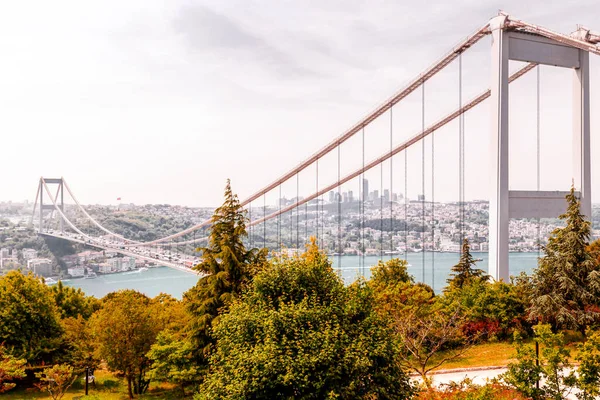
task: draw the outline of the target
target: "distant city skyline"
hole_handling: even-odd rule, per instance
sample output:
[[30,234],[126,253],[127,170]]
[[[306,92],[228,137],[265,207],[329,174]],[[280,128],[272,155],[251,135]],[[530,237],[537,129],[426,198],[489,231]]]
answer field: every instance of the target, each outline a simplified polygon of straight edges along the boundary
[[[562,32],[574,31],[578,23],[599,31],[600,9],[595,1],[582,1],[574,8],[570,3],[477,1],[415,3],[381,2],[376,8],[366,1],[321,4],[310,7],[304,4],[261,2],[173,1],[137,0],[124,3],[115,1],[96,3],[70,2],[5,3],[0,19],[0,42],[5,60],[0,66],[1,149],[0,153],[1,201],[33,201],[38,177],[65,177],[83,204],[135,203],[217,207],[221,202],[226,178],[231,178],[234,191],[243,199],[280,176],[343,132],[501,9],[519,18]],[[541,75],[542,189],[566,190],[571,183],[570,114],[571,74],[543,67]],[[532,189],[535,183],[535,77],[532,73],[511,86],[511,188]],[[435,191],[431,182],[431,140],[426,140],[425,197],[443,201],[458,200],[457,127],[453,124],[435,133]],[[465,190],[467,199],[487,199],[488,141],[489,121],[486,103],[465,116],[467,168]],[[394,179],[388,176],[389,163],[366,173],[372,192],[386,190],[415,198],[422,194],[421,145],[408,149],[408,183],[404,183],[404,153],[393,158]],[[457,106],[457,70],[453,65],[426,84],[425,120],[429,124]],[[489,87],[489,39],[485,39],[463,57],[463,102]],[[394,110],[393,141],[395,145],[419,130],[421,104],[418,92]],[[385,119],[366,129],[365,159],[369,161],[389,149],[389,128]],[[314,169],[308,169],[296,181],[284,185],[282,197],[306,196],[315,188]],[[341,176],[361,166],[358,137],[344,145]],[[600,97],[600,59],[591,55],[591,110],[597,110]],[[334,156],[321,160],[319,187],[336,181],[338,172]],[[600,121],[597,112],[592,111],[592,159],[600,159]],[[357,198],[364,191],[358,178],[339,188]],[[600,163],[592,163],[593,203],[600,193],[595,177],[600,177]],[[273,192],[271,203],[279,196]]]

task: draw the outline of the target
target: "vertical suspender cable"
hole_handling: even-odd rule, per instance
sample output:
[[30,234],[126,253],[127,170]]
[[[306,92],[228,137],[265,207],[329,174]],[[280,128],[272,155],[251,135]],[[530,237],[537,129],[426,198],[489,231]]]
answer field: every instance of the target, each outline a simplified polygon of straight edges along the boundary
[[306,242],[308,238],[308,202],[307,202],[303,205],[305,205],[304,221],[305,229],[305,233],[304,242]]
[[339,274],[341,278],[341,254],[342,254],[341,235],[341,192],[340,181],[341,177],[340,156],[341,156],[340,152],[341,150],[340,145],[338,142],[337,151],[338,160],[337,172],[338,178],[337,195],[338,205],[337,203],[338,209],[338,225],[337,242],[338,264]]
[[[463,226],[464,220],[464,209],[463,186],[463,143],[464,121],[464,115],[462,112],[459,116],[459,224],[460,236],[459,247],[461,255],[462,253],[462,244],[464,240],[464,230]],[[459,72],[459,109],[462,108],[462,53],[461,53],[458,60]]]
[[[296,249],[300,250],[299,249],[299,209],[300,208],[296,207]],[[297,190],[296,203],[300,202],[299,191],[299,173],[296,174],[297,182]]]
[[360,214],[361,219],[360,223],[361,235],[361,260],[360,258],[361,272],[362,276],[366,275],[365,274],[365,256],[366,248],[365,250],[364,229],[364,216],[365,200],[368,195],[368,189],[366,193],[364,184],[365,180],[364,168],[365,164],[365,131],[363,125],[362,130],[362,163],[363,173],[361,174],[362,180],[359,184],[362,189],[362,197],[360,200]]
[[408,212],[407,214],[408,208],[408,172],[407,174],[408,166],[408,147],[404,151],[404,221],[404,234],[405,256],[405,260],[407,260],[408,250]]
[[250,201],[248,208],[249,210],[249,247],[252,248],[253,246],[252,230],[253,230],[251,222],[252,222],[252,205]]
[[[315,198],[316,204],[316,211],[315,218],[316,218],[315,222],[316,238],[317,244],[319,244],[319,197]],[[319,190],[319,158],[317,158],[316,161],[316,192],[320,191]]]
[[280,181],[279,188],[279,196],[278,201],[279,213],[277,217],[277,238],[278,242],[279,250],[281,253],[282,247],[281,226],[281,193],[282,195],[281,187],[281,183]]
[[380,249],[380,260],[384,259],[383,258],[383,197],[384,199],[383,192],[383,163],[381,163],[380,166],[380,194],[379,192],[380,200],[380,235],[379,239]]
[[266,194],[267,193],[263,194],[263,248],[266,248],[266,218],[265,220],[266,214]]
[[389,232],[390,238],[390,258],[392,258],[392,253],[394,249],[393,242],[394,235],[395,231],[394,229],[393,212],[393,159],[392,155],[393,147],[393,109],[390,105],[390,166],[390,180],[389,199],[388,197],[390,212],[390,228]]
[[[425,138],[422,139],[422,200],[422,237],[422,282],[425,283],[425,218]],[[425,83],[423,80],[422,85],[422,131],[426,130],[425,129]]]
[[431,162],[432,166],[431,177],[432,184],[431,185],[431,224],[432,246],[432,251],[431,255],[432,259],[431,268],[432,278],[432,283],[431,287],[435,292],[435,253],[436,249],[435,244],[435,165],[434,161],[435,157],[435,148],[434,143],[435,132],[432,132],[431,137],[431,155],[432,159]]
[[[540,126],[540,65],[538,65],[536,69],[536,110],[536,178],[536,188],[539,192],[541,187],[541,182],[540,178],[541,170],[540,143],[541,145]],[[539,217],[537,220],[537,244],[538,258],[540,257],[541,235],[541,220]]]

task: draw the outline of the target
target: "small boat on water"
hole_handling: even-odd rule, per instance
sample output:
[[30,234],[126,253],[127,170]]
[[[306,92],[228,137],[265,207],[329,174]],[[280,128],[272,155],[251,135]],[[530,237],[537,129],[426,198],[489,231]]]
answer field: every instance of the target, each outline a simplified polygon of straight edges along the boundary
[[44,280],[46,285],[53,285],[58,283],[59,282],[52,278],[48,278]]
[[84,276],[84,279],[93,279],[97,278],[97,274],[95,272],[91,271],[92,272],[88,272],[88,274]]
[[142,267],[137,270],[140,272],[140,273],[148,270],[148,268],[146,267]]

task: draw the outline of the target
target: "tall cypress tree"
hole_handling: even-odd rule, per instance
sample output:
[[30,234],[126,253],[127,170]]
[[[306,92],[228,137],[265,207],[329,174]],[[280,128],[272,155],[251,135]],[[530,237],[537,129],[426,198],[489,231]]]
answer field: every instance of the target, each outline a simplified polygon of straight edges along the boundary
[[475,268],[476,261],[470,252],[470,246],[467,238],[464,238],[462,246],[462,253],[458,264],[452,267],[450,277],[447,281],[449,285],[449,289],[456,288],[461,289],[466,284],[474,280],[487,279],[487,275],[483,270]]
[[551,323],[556,328],[576,329],[584,333],[587,326],[600,320],[600,272],[590,256],[588,249],[591,228],[590,223],[580,211],[580,202],[572,187],[570,193],[566,197],[568,205],[566,213],[558,217],[566,222],[566,227],[555,229],[550,236],[547,246],[543,247],[544,255],[538,262],[538,267],[534,272],[532,279],[532,292],[531,305],[529,310],[531,319],[546,323]]
[[207,360],[214,343],[212,332],[212,327],[218,320],[219,314],[226,310],[229,304],[242,293],[244,289],[251,281],[254,274],[266,260],[266,249],[253,249],[247,250],[244,245],[243,240],[247,235],[246,226],[246,215],[236,195],[233,194],[229,179],[225,189],[225,200],[222,206],[216,209],[213,215],[210,234],[207,247],[197,249],[202,254],[200,263],[193,268],[203,276],[198,280],[197,284],[184,294],[185,305],[192,316],[188,329],[189,336],[192,341],[195,350],[194,355],[199,367],[207,366]]

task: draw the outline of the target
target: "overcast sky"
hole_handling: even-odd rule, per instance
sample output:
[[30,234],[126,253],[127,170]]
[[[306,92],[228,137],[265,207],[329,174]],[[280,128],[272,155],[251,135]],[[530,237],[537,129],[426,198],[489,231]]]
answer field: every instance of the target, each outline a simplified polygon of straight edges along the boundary
[[[600,6],[596,0],[568,1],[318,1],[78,1],[0,2],[0,200],[33,200],[39,177],[64,177],[83,203],[115,203],[117,197],[136,204],[165,203],[199,206],[219,205],[225,180],[229,178],[242,199],[267,184],[333,139],[502,9],[519,18],[569,34],[578,23],[600,30]],[[571,72],[541,69],[542,112],[543,188],[566,189],[570,182]],[[511,187],[534,189],[535,179],[535,73],[511,89],[511,149],[516,149],[511,160]],[[467,198],[487,198],[489,115],[486,102],[483,109],[465,117],[467,148]],[[457,128],[453,125],[435,137],[435,197],[441,201],[456,198]],[[457,63],[425,87],[427,124],[457,106]],[[489,37],[463,58],[464,100],[489,86]],[[393,115],[394,144],[415,133],[421,123],[420,93],[416,93]],[[367,161],[389,148],[389,115],[366,135],[367,147]],[[409,153],[409,197],[421,192],[421,146]],[[357,139],[342,156],[342,175],[362,163]],[[592,55],[592,115],[597,114],[600,89],[600,62]],[[403,192],[404,160],[400,154],[392,163],[394,191]],[[337,167],[331,159],[321,164],[321,186],[336,178]],[[599,119],[593,117],[592,159],[600,156]],[[314,187],[314,172],[308,171],[299,178],[302,193]],[[426,141],[426,180],[431,178],[431,143]],[[382,171],[376,170],[367,175],[372,188],[377,188]],[[295,195],[296,181],[283,188],[288,198]],[[600,163],[594,163],[593,186],[600,175]],[[358,191],[357,180],[343,189]]]

